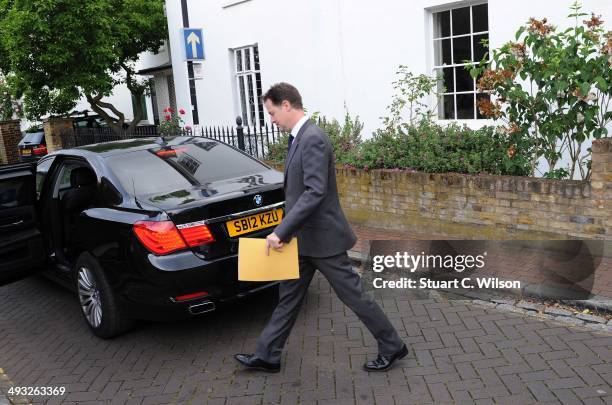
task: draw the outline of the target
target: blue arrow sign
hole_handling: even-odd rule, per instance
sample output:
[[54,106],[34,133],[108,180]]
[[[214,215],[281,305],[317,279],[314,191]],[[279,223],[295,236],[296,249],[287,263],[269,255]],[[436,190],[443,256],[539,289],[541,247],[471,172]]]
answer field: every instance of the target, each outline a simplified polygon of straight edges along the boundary
[[183,32],[186,60],[201,60],[205,58],[204,54],[203,41],[203,36],[202,29],[186,28],[182,30]]

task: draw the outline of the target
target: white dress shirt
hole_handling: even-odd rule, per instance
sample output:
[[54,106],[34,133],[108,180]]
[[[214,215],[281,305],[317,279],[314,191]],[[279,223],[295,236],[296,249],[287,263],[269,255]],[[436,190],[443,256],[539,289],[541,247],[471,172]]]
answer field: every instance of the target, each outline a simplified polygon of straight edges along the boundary
[[297,135],[299,131],[304,124],[308,119],[309,118],[305,115],[298,121],[291,131],[291,135],[295,137],[293,138],[297,137]]

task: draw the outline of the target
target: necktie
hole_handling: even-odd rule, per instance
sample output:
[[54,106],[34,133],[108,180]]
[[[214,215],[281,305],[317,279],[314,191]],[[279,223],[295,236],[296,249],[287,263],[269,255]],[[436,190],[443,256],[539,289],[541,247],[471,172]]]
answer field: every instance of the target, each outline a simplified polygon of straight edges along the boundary
[[290,135],[288,141],[288,154],[291,148],[291,146],[294,140],[294,136],[292,135]]

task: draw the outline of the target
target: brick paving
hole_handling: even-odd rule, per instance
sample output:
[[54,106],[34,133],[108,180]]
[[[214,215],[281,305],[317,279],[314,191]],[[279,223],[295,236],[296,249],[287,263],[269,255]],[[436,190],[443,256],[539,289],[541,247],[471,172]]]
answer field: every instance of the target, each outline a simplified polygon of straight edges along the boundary
[[511,403],[612,404],[612,334],[500,310],[440,296],[432,298],[419,291],[397,290],[376,291],[375,296],[410,347],[410,354],[388,373],[366,373],[360,368],[364,361],[376,355],[376,343],[357,319],[337,298],[324,278],[316,275],[284,354],[282,372],[273,375],[243,370],[231,359],[234,353],[252,350],[257,336],[274,306],[274,294],[260,295],[193,320],[169,323],[141,323],[130,333],[106,342],[94,337],[81,319],[76,299],[70,292],[41,277],[35,277],[0,288],[0,366],[7,379],[0,378],[0,389],[6,392],[11,383],[18,386],[65,386],[67,394],[60,397],[27,397],[32,403],[189,404],[336,404]]

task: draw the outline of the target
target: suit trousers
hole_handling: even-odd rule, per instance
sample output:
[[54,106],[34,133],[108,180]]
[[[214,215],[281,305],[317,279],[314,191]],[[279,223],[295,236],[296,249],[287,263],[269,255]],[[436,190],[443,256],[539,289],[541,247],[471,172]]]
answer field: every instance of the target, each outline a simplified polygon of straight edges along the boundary
[[377,341],[379,354],[388,355],[394,354],[404,346],[397,332],[376,302],[362,291],[361,278],[353,268],[346,252],[336,256],[323,258],[300,256],[299,261],[300,279],[281,281],[279,288],[279,301],[271,317],[259,337],[256,345],[255,356],[265,361],[273,363],[279,363],[284,345],[296,320],[302,303],[314,274],[317,269],[324,275],[342,302],[354,312],[367,328]]

